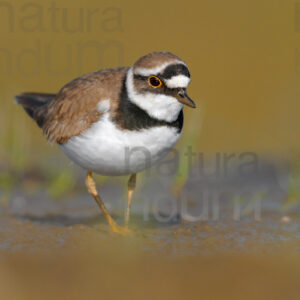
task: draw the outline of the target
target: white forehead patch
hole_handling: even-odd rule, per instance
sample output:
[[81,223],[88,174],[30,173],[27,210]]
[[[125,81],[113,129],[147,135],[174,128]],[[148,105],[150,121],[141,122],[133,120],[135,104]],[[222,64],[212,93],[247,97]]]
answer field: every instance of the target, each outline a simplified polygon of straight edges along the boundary
[[171,62],[164,63],[159,66],[158,66],[154,68],[136,68],[134,71],[134,72],[136,75],[147,76],[152,75],[156,75],[160,73],[167,67],[170,65],[175,64],[181,64],[187,66],[181,61],[169,61]]
[[190,81],[190,78],[184,75],[177,75],[175,76],[174,76],[169,79],[164,80],[167,87],[170,88],[186,88],[188,85]]

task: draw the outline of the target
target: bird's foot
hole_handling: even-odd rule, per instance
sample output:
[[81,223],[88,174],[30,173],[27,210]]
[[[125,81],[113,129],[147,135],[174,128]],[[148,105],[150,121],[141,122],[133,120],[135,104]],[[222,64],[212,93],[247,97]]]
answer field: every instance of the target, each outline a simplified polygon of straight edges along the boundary
[[111,226],[113,225],[110,226],[111,232],[119,234],[125,236],[131,235],[132,233],[132,231],[127,227],[120,227],[119,225],[115,224],[116,225]]
[[110,227],[112,233],[116,233],[124,236],[129,235],[132,233],[130,229],[129,230],[128,226],[122,227],[117,224],[112,218],[109,223]]

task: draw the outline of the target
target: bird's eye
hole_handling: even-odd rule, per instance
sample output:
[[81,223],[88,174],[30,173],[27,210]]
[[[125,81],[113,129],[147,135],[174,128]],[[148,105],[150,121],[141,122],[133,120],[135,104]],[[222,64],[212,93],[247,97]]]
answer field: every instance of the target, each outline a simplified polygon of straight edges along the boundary
[[160,87],[162,84],[162,82],[158,77],[154,76],[149,76],[148,78],[148,82],[151,87],[156,88]]

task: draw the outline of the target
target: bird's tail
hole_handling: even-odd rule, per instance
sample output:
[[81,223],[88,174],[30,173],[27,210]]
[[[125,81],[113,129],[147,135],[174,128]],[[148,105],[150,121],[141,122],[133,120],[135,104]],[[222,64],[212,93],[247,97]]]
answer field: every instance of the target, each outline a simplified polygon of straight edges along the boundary
[[35,93],[30,92],[28,93],[23,93],[19,95],[15,96],[16,103],[21,105],[30,117],[34,119],[37,123],[39,127],[42,127],[47,109],[48,105],[55,99],[56,95],[57,94]]

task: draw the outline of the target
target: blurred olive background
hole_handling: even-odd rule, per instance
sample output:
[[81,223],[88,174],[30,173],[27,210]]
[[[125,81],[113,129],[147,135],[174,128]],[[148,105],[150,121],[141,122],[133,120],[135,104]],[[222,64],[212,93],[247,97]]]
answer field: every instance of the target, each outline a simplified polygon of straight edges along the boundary
[[[25,91],[56,92],[67,82],[80,75],[103,68],[133,64],[137,58],[152,51],[170,51],[182,58],[189,66],[192,77],[189,92],[198,105],[197,111],[186,109],[184,136],[178,147],[183,147],[191,143],[197,151],[207,153],[252,151],[266,156],[296,160],[300,150],[298,134],[300,127],[298,117],[300,110],[300,1],[284,0],[172,1],[151,2],[131,1],[96,1],[92,0],[36,1],[0,1],[0,32],[1,36],[0,59],[0,141],[0,164],[4,185],[12,185],[9,172],[20,174],[36,168],[54,176],[59,172],[66,172],[68,162],[55,146],[51,147],[43,138],[40,130],[21,108],[14,104],[14,95]],[[72,185],[71,174],[63,173],[60,179]]]
[[[0,237],[0,261],[1,295],[9,299],[44,299],[57,299],[59,294],[78,299],[99,299],[99,295],[106,299],[139,299],[168,298],[213,299],[299,299],[299,215],[285,215],[285,209],[300,202],[300,160],[299,123],[300,101],[300,0],[202,0],[198,1],[78,0],[2,0],[0,4]],[[281,201],[284,212],[274,213],[269,227],[267,213],[261,222],[227,223],[222,219],[217,222],[182,223],[177,226],[167,223],[160,227],[150,222],[133,238],[123,239],[109,235],[104,220],[84,217],[90,202],[98,217],[98,209],[84,189],[83,172],[68,161],[56,146],[47,143],[39,128],[14,101],[14,95],[27,91],[56,93],[63,85],[82,74],[108,67],[133,64],[138,57],[153,51],[170,51],[182,58],[189,66],[192,78],[188,92],[198,105],[196,110],[186,109],[184,133],[177,147],[183,154],[189,144],[196,151],[212,157],[217,153],[230,153],[255,152],[261,161],[269,160],[283,168],[288,167],[282,185],[267,200],[276,194]],[[82,195],[87,207],[70,205],[58,211],[52,209],[53,200],[75,199],[78,194]],[[173,182],[181,188],[184,184],[189,171],[185,167],[186,174]],[[253,187],[253,200],[260,201],[260,187]],[[5,214],[10,204],[15,214]],[[274,185],[266,183],[266,187],[273,191]],[[196,257],[185,257],[190,253],[197,253]],[[38,257],[44,251],[51,255]],[[138,188],[143,185],[139,177]],[[176,253],[176,260],[172,259],[172,253]],[[97,180],[107,180],[98,175]],[[153,188],[148,191],[152,197]]]

